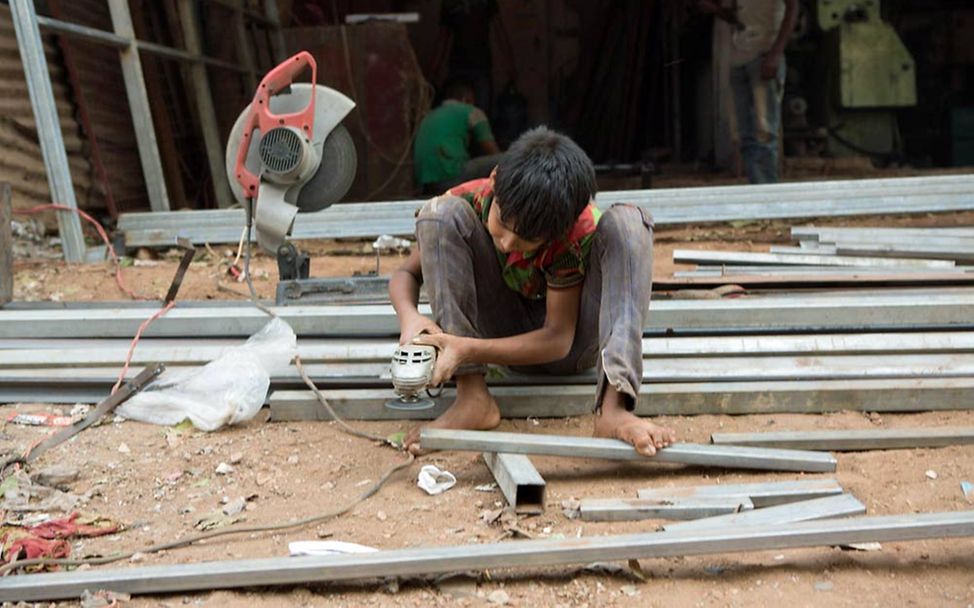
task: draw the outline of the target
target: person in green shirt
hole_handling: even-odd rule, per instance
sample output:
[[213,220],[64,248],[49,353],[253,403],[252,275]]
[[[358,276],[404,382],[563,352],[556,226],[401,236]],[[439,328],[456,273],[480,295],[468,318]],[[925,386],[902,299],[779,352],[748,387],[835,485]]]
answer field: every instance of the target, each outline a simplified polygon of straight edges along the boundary
[[456,185],[473,179],[487,177],[500,160],[501,154],[495,140],[485,113],[473,105],[474,93],[470,85],[459,81],[448,84],[444,91],[444,101],[424,118],[420,124],[414,143],[414,165],[416,182],[425,194],[439,194]]

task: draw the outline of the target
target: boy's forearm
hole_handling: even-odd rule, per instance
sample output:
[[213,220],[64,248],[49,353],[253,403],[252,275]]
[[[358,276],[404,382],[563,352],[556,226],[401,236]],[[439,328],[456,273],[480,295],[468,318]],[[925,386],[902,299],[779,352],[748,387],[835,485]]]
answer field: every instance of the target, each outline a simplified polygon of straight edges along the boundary
[[405,270],[399,269],[390,276],[389,289],[390,300],[400,320],[419,314],[418,307],[420,284],[412,274]]
[[544,328],[508,337],[492,339],[464,338],[464,360],[469,363],[476,363],[506,365],[534,365],[548,363],[562,359],[567,355],[571,347],[573,336],[548,328]]

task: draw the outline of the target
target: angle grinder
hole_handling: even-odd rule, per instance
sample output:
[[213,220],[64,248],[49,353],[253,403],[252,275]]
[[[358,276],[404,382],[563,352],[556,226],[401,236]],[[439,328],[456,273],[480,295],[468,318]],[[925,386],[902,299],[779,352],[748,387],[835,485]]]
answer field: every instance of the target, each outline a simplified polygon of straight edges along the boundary
[[391,376],[394,389],[398,397],[388,400],[385,405],[389,409],[414,411],[430,409],[435,405],[433,399],[421,396],[422,392],[428,389],[436,362],[437,351],[435,347],[427,345],[416,345],[408,344],[397,347],[391,360]]

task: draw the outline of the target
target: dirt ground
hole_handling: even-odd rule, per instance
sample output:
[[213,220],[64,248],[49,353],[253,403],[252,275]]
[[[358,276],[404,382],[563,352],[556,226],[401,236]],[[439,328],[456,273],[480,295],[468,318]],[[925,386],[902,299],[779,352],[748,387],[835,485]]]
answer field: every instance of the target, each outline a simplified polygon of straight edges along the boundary
[[[493,571],[457,576],[444,581],[410,578],[397,586],[384,582],[221,591],[133,598],[125,605],[140,606],[586,606],[974,606],[974,539],[884,543],[879,551],[853,551],[832,547],[642,560],[643,581],[621,564]],[[326,512],[349,502],[403,456],[394,451],[344,434],[332,423],[268,423],[265,412],[245,425],[213,433],[169,429],[127,421],[98,425],[45,455],[36,468],[59,463],[77,466],[82,473],[70,491],[92,496],[83,510],[126,524],[124,533],[73,542],[73,556],[132,550],[192,533],[197,519],[243,497],[248,505],[241,513],[247,525],[276,523]],[[437,545],[511,542],[512,534],[541,538],[584,537],[652,530],[661,522],[590,523],[567,518],[562,511],[563,501],[588,497],[634,497],[638,488],[798,479],[803,476],[539,457],[531,459],[548,484],[545,514],[486,524],[484,514],[504,506],[501,492],[476,489],[493,480],[477,454],[438,453],[423,458],[348,515],[301,530],[224,539],[122,562],[119,567],[287,555],[289,541],[325,538],[354,542],[385,549]],[[876,515],[969,509],[960,481],[974,481],[974,447],[838,454],[837,480]],[[662,418],[686,441],[707,442],[712,431],[734,431],[889,428],[915,426],[974,426],[974,411],[868,415],[846,412],[823,415],[703,416]],[[20,259],[15,264],[15,300],[122,300],[106,264],[69,266],[57,261]],[[788,222],[660,230],[657,235],[655,271],[658,277],[673,271],[670,253],[674,247],[756,249],[787,241]],[[245,288],[225,275],[231,247],[220,246],[198,256],[184,282],[181,299],[244,299]],[[376,268],[365,242],[304,243],[314,253],[313,276],[338,276]],[[166,290],[179,258],[148,255],[124,270],[127,284],[139,293],[157,296]],[[588,436],[592,422],[585,418],[504,421],[499,430]],[[819,222],[866,225],[974,225],[974,213]],[[416,487],[416,475],[422,463],[432,463],[457,475],[457,486],[433,498]],[[48,429],[7,424],[0,431],[0,451],[21,450],[44,436]],[[272,298],[277,275],[272,259],[260,255],[253,264],[260,296]],[[384,436],[407,428],[404,422],[355,422],[356,427]],[[34,404],[0,405],[4,420],[11,410],[65,412],[63,407]],[[397,256],[384,256],[379,271],[385,275],[398,264]],[[233,462],[231,473],[217,474],[218,465]]]

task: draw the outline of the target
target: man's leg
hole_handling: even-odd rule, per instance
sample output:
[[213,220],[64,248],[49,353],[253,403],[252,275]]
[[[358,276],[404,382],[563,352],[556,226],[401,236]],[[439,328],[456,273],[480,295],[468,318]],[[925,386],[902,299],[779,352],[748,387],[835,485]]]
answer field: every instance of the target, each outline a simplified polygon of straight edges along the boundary
[[755,144],[755,127],[753,111],[753,89],[748,64],[732,67],[730,71],[730,81],[736,130],[735,137],[737,141],[747,177],[750,183],[755,183],[755,176],[753,172],[754,161],[753,152]]
[[762,58],[757,59],[746,66],[751,85],[753,132],[747,148],[742,150],[748,170],[748,176],[751,183],[778,183],[778,134],[780,123],[780,109],[783,92],[785,69],[785,60],[783,56],[779,63],[778,72],[775,78],[768,80],[762,78],[760,72]]
[[599,378],[596,391],[594,432],[596,436],[617,438],[632,444],[641,454],[650,455],[675,441],[675,434],[671,429],[659,426],[634,414],[643,372],[642,337],[650,301],[652,281],[652,221],[647,211],[631,205],[615,205],[604,213],[599,222],[582,297],[578,340],[582,341],[577,352],[581,354],[593,351],[584,342],[592,343],[592,328],[597,327],[596,367]]
[[[535,322],[536,312],[523,304],[517,294],[504,285],[492,240],[471,206],[463,199],[456,197],[438,197],[427,203],[419,213],[416,224],[416,235],[420,250],[424,283],[433,311],[434,321],[448,334],[470,337],[498,337],[522,332],[521,324]],[[456,372],[457,397],[450,408],[428,426],[436,428],[450,428],[484,430],[493,428],[500,422],[500,414],[496,403],[487,390],[485,379],[486,365],[462,365]],[[414,452],[418,451],[419,427],[414,427],[407,435],[404,444]]]

